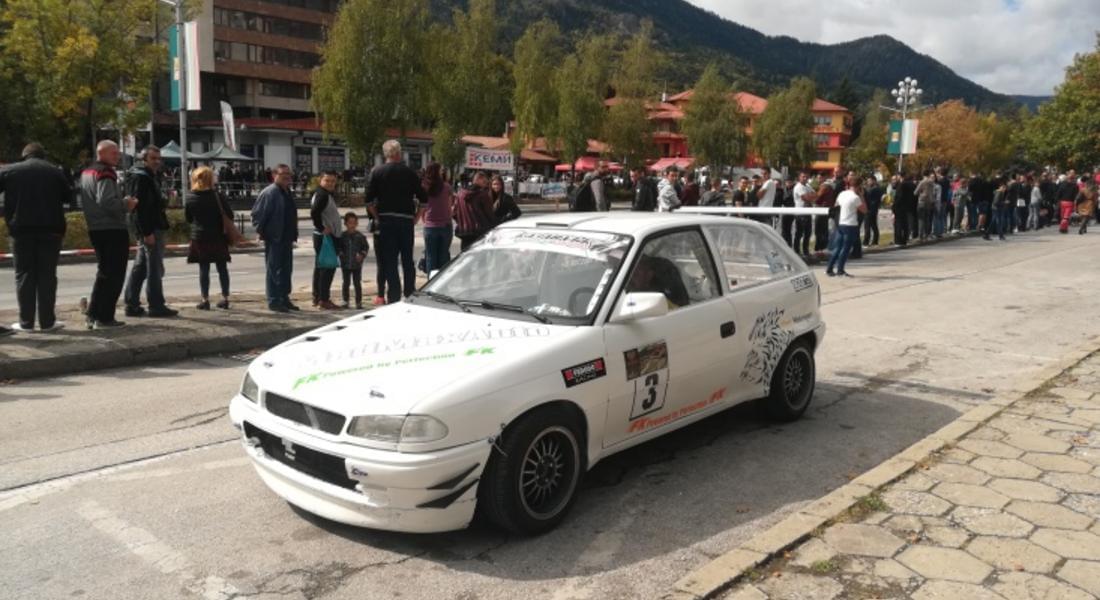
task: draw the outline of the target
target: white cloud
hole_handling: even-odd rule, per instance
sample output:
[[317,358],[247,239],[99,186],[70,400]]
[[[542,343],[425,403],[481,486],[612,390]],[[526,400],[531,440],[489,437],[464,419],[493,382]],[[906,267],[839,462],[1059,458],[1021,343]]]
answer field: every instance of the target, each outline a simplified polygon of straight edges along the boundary
[[878,34],[887,34],[940,61],[959,74],[995,91],[1008,94],[1048,95],[1062,81],[1065,67],[1071,63],[1075,53],[1090,51],[1095,45],[1095,33],[1100,22],[1100,0],[885,0],[831,0],[827,3],[808,0],[688,0],[693,4],[770,35],[786,35],[808,42],[835,43]]

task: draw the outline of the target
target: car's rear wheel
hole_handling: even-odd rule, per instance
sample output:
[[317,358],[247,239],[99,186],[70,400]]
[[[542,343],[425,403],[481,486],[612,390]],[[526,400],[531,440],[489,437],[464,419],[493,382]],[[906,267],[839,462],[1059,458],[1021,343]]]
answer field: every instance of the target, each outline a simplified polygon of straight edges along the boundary
[[810,344],[803,340],[796,340],[786,351],[777,365],[772,377],[769,395],[764,402],[770,417],[779,421],[792,421],[801,417],[807,409],[812,399],[815,386],[816,370],[814,355]]
[[561,522],[572,505],[583,469],[583,448],[575,421],[567,411],[553,407],[537,410],[522,417],[506,429],[498,440],[483,474],[478,493],[479,509],[484,517],[497,526],[518,534],[532,535],[548,531]]

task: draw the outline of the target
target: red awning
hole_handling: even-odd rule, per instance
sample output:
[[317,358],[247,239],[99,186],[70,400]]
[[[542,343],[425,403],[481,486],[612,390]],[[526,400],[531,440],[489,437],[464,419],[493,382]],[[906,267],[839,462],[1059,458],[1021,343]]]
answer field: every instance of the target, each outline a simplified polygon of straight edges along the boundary
[[689,169],[694,163],[695,158],[663,158],[658,160],[648,167],[650,171],[661,172],[673,165],[677,166],[679,169],[684,170]]
[[[555,172],[567,172],[574,170],[581,172],[586,172],[595,170],[600,162],[600,158],[589,156],[582,156],[572,165],[567,163],[563,164],[559,164],[555,166]],[[612,171],[617,172],[623,168],[617,163],[608,163],[608,168]]]

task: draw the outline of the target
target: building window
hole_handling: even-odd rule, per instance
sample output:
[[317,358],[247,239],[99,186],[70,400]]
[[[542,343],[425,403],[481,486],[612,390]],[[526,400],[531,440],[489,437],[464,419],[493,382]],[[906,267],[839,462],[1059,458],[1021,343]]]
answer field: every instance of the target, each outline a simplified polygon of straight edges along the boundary
[[269,4],[276,4],[313,10],[327,12],[336,12],[342,0],[261,0]]
[[829,152],[825,151],[817,151],[815,157],[815,162],[830,162],[830,156]]
[[832,126],[832,117],[828,115],[814,115],[814,122],[815,126],[820,127],[828,127]]
[[845,129],[851,129],[853,125],[853,121],[852,117],[848,116],[845,116],[843,120],[844,125]]
[[826,146],[830,144],[830,136],[826,134],[814,134],[814,139],[815,145],[820,146]]
[[260,85],[260,94],[264,96],[285,98],[306,99],[310,99],[310,86],[304,84],[270,81],[262,81]]
[[317,54],[280,48],[219,40],[215,40],[214,45],[215,60],[230,60],[292,67],[294,68],[311,69],[319,64],[319,58]]
[[319,41],[323,39],[325,28],[319,24],[292,20],[221,8],[214,8],[214,25],[237,29]]

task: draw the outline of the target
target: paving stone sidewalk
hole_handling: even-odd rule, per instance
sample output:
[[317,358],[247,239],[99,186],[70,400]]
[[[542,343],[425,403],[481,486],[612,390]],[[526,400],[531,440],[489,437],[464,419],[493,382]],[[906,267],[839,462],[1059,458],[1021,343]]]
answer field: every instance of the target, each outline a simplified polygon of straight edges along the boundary
[[849,513],[818,530],[808,541],[753,571],[720,597],[725,600],[938,599],[981,600],[1081,600],[1100,597],[1100,440],[1100,353],[1096,353],[1007,409],[878,494],[863,498]]

